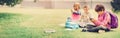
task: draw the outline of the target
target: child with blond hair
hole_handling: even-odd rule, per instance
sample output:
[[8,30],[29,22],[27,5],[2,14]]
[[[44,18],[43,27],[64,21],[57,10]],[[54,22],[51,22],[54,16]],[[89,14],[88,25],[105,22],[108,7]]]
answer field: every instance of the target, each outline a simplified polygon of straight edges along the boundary
[[76,22],[80,20],[80,14],[81,16],[80,9],[80,4],[78,3],[74,3],[73,8],[71,11],[72,13],[72,17],[71,18],[73,22]]

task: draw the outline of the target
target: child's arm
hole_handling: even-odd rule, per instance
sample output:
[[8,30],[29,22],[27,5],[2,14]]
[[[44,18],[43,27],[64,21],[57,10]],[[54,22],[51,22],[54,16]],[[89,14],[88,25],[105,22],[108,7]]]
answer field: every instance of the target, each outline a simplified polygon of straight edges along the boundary
[[103,21],[98,20],[94,19],[91,19],[91,21],[95,24],[99,26],[100,25],[104,25],[105,27],[108,23],[110,19],[110,18],[109,14],[106,14],[103,20]]

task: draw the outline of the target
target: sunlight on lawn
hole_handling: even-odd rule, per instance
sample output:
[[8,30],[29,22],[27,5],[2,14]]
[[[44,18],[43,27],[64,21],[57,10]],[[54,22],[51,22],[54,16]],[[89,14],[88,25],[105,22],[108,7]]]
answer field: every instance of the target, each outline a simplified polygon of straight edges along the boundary
[[[0,12],[0,21],[1,19],[0,24],[0,38],[119,38],[120,33],[119,29],[120,31],[120,28],[118,28],[114,30],[111,32],[104,33],[100,34],[96,33],[85,32],[81,32],[81,29],[78,29],[70,31],[64,30],[67,28],[64,28],[64,24],[66,20],[66,18],[70,16],[71,14],[70,10],[68,9],[32,9],[28,8],[30,9],[18,8],[20,9],[16,8],[8,8],[2,9],[1,7]],[[53,29],[57,31],[54,33],[44,33],[45,28],[46,29]],[[97,17],[97,13],[94,12],[94,10],[91,10],[89,11],[95,15],[95,17]],[[116,14],[118,15],[119,18],[120,16],[120,14]],[[63,26],[59,25],[62,24],[63,24]]]

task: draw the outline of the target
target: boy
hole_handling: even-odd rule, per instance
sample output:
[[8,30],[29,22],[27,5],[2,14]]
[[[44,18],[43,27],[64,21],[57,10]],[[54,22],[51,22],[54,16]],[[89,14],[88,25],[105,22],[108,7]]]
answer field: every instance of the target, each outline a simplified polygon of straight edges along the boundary
[[81,21],[79,22],[81,22],[80,26],[83,27],[84,27],[88,24],[91,23],[89,18],[91,17],[91,13],[90,15],[88,6],[84,6],[83,9],[83,11],[81,15]]

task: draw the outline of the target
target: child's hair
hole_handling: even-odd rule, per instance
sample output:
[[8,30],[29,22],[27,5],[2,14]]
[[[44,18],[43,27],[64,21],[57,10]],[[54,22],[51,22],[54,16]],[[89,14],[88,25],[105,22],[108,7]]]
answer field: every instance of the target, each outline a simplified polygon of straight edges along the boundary
[[80,10],[80,5],[77,1],[77,3],[74,3],[73,7],[75,7],[77,5]]
[[82,8],[88,8],[88,6],[86,5]]
[[98,4],[97,6],[96,4],[95,10],[96,12],[103,11],[105,10],[104,6],[100,4]]

